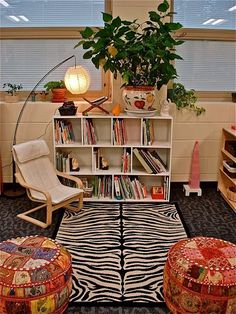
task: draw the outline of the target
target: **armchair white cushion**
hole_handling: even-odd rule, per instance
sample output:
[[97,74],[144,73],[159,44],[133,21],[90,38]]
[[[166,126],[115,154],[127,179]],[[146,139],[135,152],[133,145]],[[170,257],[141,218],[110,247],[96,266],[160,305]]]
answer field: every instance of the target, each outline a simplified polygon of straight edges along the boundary
[[[19,183],[27,189],[27,193],[30,199],[36,201],[46,203],[17,216],[45,228],[50,224],[51,224],[52,212],[53,211],[61,207],[65,207],[74,210],[78,210],[82,207],[83,201],[83,192],[81,180],[75,177],[66,175],[56,170],[48,158],[49,152],[47,144],[42,140],[35,140],[13,146],[13,156],[19,170],[16,174]],[[33,212],[43,207],[43,206],[47,206],[47,213],[46,224],[27,215]],[[75,181],[78,187],[74,188],[63,185],[58,178],[58,175],[66,178]],[[68,204],[76,200],[79,201],[78,207],[73,207]]]

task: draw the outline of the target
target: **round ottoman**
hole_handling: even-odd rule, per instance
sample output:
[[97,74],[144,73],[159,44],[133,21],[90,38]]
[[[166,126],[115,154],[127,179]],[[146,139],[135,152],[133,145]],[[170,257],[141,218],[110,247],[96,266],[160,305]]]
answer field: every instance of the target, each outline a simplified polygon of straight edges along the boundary
[[26,314],[30,313],[34,314],[63,313],[67,307],[72,287],[72,283],[71,274],[72,270],[71,265],[71,257],[67,250],[55,241],[41,236],[29,236],[31,237],[18,238],[5,241],[0,244],[0,314]]
[[236,314],[236,245],[219,239],[203,237],[196,237],[194,238],[181,240],[169,250],[167,259],[164,270],[164,291],[165,301],[169,309],[175,314],[194,313],[201,314]]

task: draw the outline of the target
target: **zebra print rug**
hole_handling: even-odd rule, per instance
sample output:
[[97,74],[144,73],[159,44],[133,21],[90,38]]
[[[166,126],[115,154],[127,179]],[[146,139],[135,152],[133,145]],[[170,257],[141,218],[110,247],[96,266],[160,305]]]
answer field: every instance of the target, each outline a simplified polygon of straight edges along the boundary
[[78,303],[131,303],[152,303],[156,304],[164,301],[162,287],[163,268],[166,260],[166,256],[170,247],[179,240],[187,236],[175,205],[171,204],[110,204],[86,203],[81,211],[76,213],[66,211],[63,218],[57,234],[56,240],[66,247],[72,255],[73,275],[73,289],[70,301]]

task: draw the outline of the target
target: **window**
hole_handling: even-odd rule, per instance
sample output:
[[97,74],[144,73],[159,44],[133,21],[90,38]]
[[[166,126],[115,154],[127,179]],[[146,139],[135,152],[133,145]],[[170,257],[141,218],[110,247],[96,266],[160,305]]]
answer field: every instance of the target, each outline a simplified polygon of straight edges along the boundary
[[[107,3],[103,0],[69,0],[65,1],[57,0],[40,0],[34,1],[24,0],[20,1],[16,0],[6,0],[0,2],[1,11],[1,44],[0,48],[1,56],[1,70],[0,87],[2,88],[3,83],[9,82],[23,85],[24,90],[31,90],[38,80],[57,64],[72,55],[76,55],[77,64],[83,65],[90,73],[92,79],[88,94],[96,96],[108,94],[108,78],[101,70],[97,70],[91,62],[82,58],[84,52],[82,48],[78,48],[74,49],[75,44],[79,41],[79,31],[81,27],[88,26],[102,27],[103,24],[101,12],[107,11]],[[44,85],[47,81],[63,79],[66,71],[68,67],[73,66],[74,60],[72,59],[65,63],[47,77],[45,81],[37,89],[42,90]]]
[[230,92],[235,91],[236,81],[235,75],[236,59],[236,39],[235,34],[236,8],[234,0],[226,0],[222,1],[216,0],[174,0],[174,11],[178,14],[174,15],[174,22],[180,22],[184,27],[178,35],[185,40],[185,44],[176,47],[178,53],[183,57],[184,61],[176,61],[177,72],[179,75],[179,82],[183,83],[186,88],[192,88],[197,91],[208,92]]

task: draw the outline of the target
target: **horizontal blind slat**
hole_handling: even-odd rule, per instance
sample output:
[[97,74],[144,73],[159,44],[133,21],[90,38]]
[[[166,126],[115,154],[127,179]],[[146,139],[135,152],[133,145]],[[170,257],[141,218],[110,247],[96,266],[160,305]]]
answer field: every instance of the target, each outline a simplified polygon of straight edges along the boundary
[[210,41],[187,41],[182,45],[177,47],[177,53],[185,60],[181,61],[177,60],[176,63],[177,72],[179,76],[179,80],[178,81],[184,84],[187,89],[194,89],[197,91],[235,91],[236,83],[235,73],[236,63],[236,42]]
[[[48,40],[44,39],[35,39],[33,40],[2,40],[0,49],[1,53],[1,68],[0,87],[2,88],[3,83],[11,82],[17,84],[22,84],[24,90],[31,90],[41,78],[51,69],[56,65],[65,59],[74,54],[77,60],[77,64],[85,67],[89,71],[91,78],[91,84],[89,90],[102,90],[102,79],[101,70],[96,69],[90,60],[84,60],[82,56],[84,52],[83,49],[73,49],[77,41],[70,39],[53,39]],[[66,70],[70,67],[74,65],[74,60],[71,59],[52,72],[38,88],[38,90],[42,90],[45,83],[52,80],[63,80]]]

